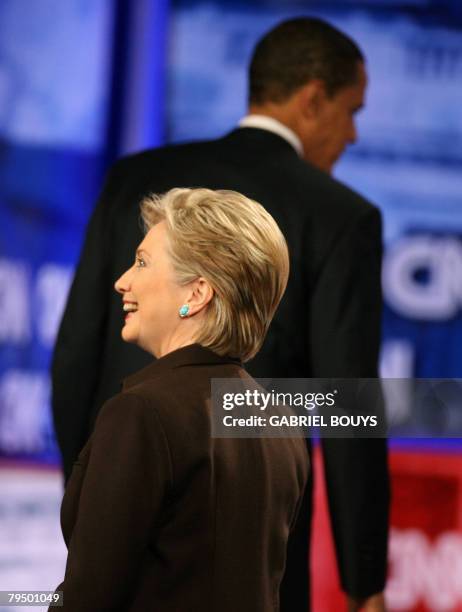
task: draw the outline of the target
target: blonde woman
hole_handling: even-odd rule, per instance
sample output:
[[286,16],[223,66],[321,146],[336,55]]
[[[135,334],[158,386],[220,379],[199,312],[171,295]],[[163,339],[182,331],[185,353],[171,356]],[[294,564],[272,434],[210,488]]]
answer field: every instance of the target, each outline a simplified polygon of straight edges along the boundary
[[112,610],[171,612],[276,612],[285,607],[280,597],[281,582],[291,565],[287,550],[289,534],[296,526],[307,477],[308,459],[303,439],[214,439],[211,435],[210,395],[212,378],[250,378],[241,365],[258,352],[287,283],[289,265],[286,241],[272,217],[259,204],[235,192],[200,189],[173,189],[161,197],[151,196],[142,201],[142,214],[147,234],[137,249],[134,264],[115,284],[126,315],[121,337],[127,342],[136,343],[158,359],[124,381],[122,392],[107,402],[100,412],[91,438],[80,454],[66,489],[62,507],[62,528],[69,553],[64,581],[57,589],[63,591],[64,609],[85,612]]

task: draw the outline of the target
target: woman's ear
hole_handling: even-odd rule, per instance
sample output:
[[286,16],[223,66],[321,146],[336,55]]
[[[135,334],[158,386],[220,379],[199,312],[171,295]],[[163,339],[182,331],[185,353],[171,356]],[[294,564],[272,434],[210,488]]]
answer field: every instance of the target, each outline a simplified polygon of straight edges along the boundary
[[189,308],[188,316],[192,316],[203,310],[209,303],[213,299],[214,291],[209,282],[203,277],[199,277],[189,284],[190,290],[187,295],[185,303],[188,304]]

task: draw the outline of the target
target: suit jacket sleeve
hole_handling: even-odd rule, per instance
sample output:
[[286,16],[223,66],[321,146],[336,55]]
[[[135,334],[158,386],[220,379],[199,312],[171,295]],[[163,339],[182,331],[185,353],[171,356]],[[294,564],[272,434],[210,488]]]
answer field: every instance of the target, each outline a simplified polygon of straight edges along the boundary
[[100,366],[104,341],[108,305],[107,300],[111,292],[108,286],[111,276],[108,270],[110,262],[111,207],[115,199],[118,185],[113,172],[109,176],[99,201],[89,223],[84,244],[58,334],[52,362],[52,405],[55,431],[63,462],[65,477],[69,477],[73,463],[84,444],[88,435],[88,416],[92,408],[96,385],[100,377]]
[[[106,403],[97,419],[94,432],[90,440],[91,448],[79,495],[74,493],[73,499],[63,500],[63,512],[73,513],[77,504],[76,518],[68,546],[68,557],[64,582],[56,589],[63,591],[64,611],[69,612],[99,612],[103,610],[127,609],[137,583],[148,544],[150,534],[171,486],[172,476],[168,442],[155,410],[141,398],[133,394],[122,394]],[[85,469],[77,464],[74,469]]]
[[[314,290],[310,315],[310,336],[312,340],[312,358],[314,377],[376,377],[380,338],[381,304],[381,218],[378,210],[371,207],[342,232],[335,242],[326,258]],[[386,576],[389,500],[389,488],[386,441],[382,439],[323,439],[322,444],[329,505],[342,587],[350,595],[364,597],[383,590]]]

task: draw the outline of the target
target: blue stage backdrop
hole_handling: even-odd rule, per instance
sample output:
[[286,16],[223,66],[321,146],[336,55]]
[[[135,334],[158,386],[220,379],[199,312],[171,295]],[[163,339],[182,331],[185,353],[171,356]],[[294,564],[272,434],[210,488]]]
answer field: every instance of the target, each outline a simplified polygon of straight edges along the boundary
[[0,135],[2,152],[0,162],[0,448],[3,455],[55,459],[56,455],[50,416],[48,366],[57,328],[79,251],[83,231],[101,182],[106,126],[106,108],[110,82],[109,76],[112,24],[112,6],[105,0],[42,0],[36,3],[25,0],[4,0],[0,5]]
[[[336,168],[337,177],[366,195],[384,211],[386,250],[383,273],[385,303],[382,372],[386,377],[462,376],[462,175],[460,171],[462,151],[462,5],[456,0],[289,2],[173,1],[167,29],[167,0],[40,0],[4,0],[0,5],[0,205],[0,456],[56,461],[57,456],[50,419],[48,366],[54,339],[86,224],[97,195],[107,163],[122,153],[161,143],[164,134],[169,142],[217,136],[232,128],[245,111],[247,65],[255,40],[279,20],[305,13],[324,16],[357,39],[368,58],[370,85],[367,106],[359,120],[360,139]],[[168,88],[164,91],[164,73],[168,74]],[[167,34],[169,56],[165,57]]]

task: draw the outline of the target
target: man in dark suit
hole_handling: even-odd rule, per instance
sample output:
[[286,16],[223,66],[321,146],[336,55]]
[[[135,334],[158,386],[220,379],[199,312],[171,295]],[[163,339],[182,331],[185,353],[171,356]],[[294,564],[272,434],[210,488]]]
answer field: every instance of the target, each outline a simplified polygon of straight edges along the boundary
[[[173,187],[202,187],[236,190],[262,203],[277,221],[288,241],[291,258],[291,273],[287,290],[261,351],[247,368],[256,377],[376,377],[380,333],[381,302],[380,279],[381,245],[381,218],[377,208],[330,176],[331,169],[347,145],[355,140],[354,114],[362,105],[367,81],[363,56],[353,40],[319,19],[301,18],[282,23],[260,40],[253,54],[250,69],[250,113],[233,132],[218,140],[163,147],[120,160],[111,170],[91,221],[57,340],[52,369],[54,419],[66,477],[89,434],[102,403],[119,390],[120,380],[147,364],[152,357],[121,341],[122,311],[112,285],[130,263],[141,236],[138,203],[148,192],[162,193]],[[382,593],[385,581],[389,491],[385,440],[323,440],[325,474],[342,587],[348,595],[349,610],[384,610]],[[289,544],[299,551],[299,581],[307,580],[307,544],[310,518],[307,514],[306,531]],[[291,610],[306,610],[306,601],[296,600]]]

